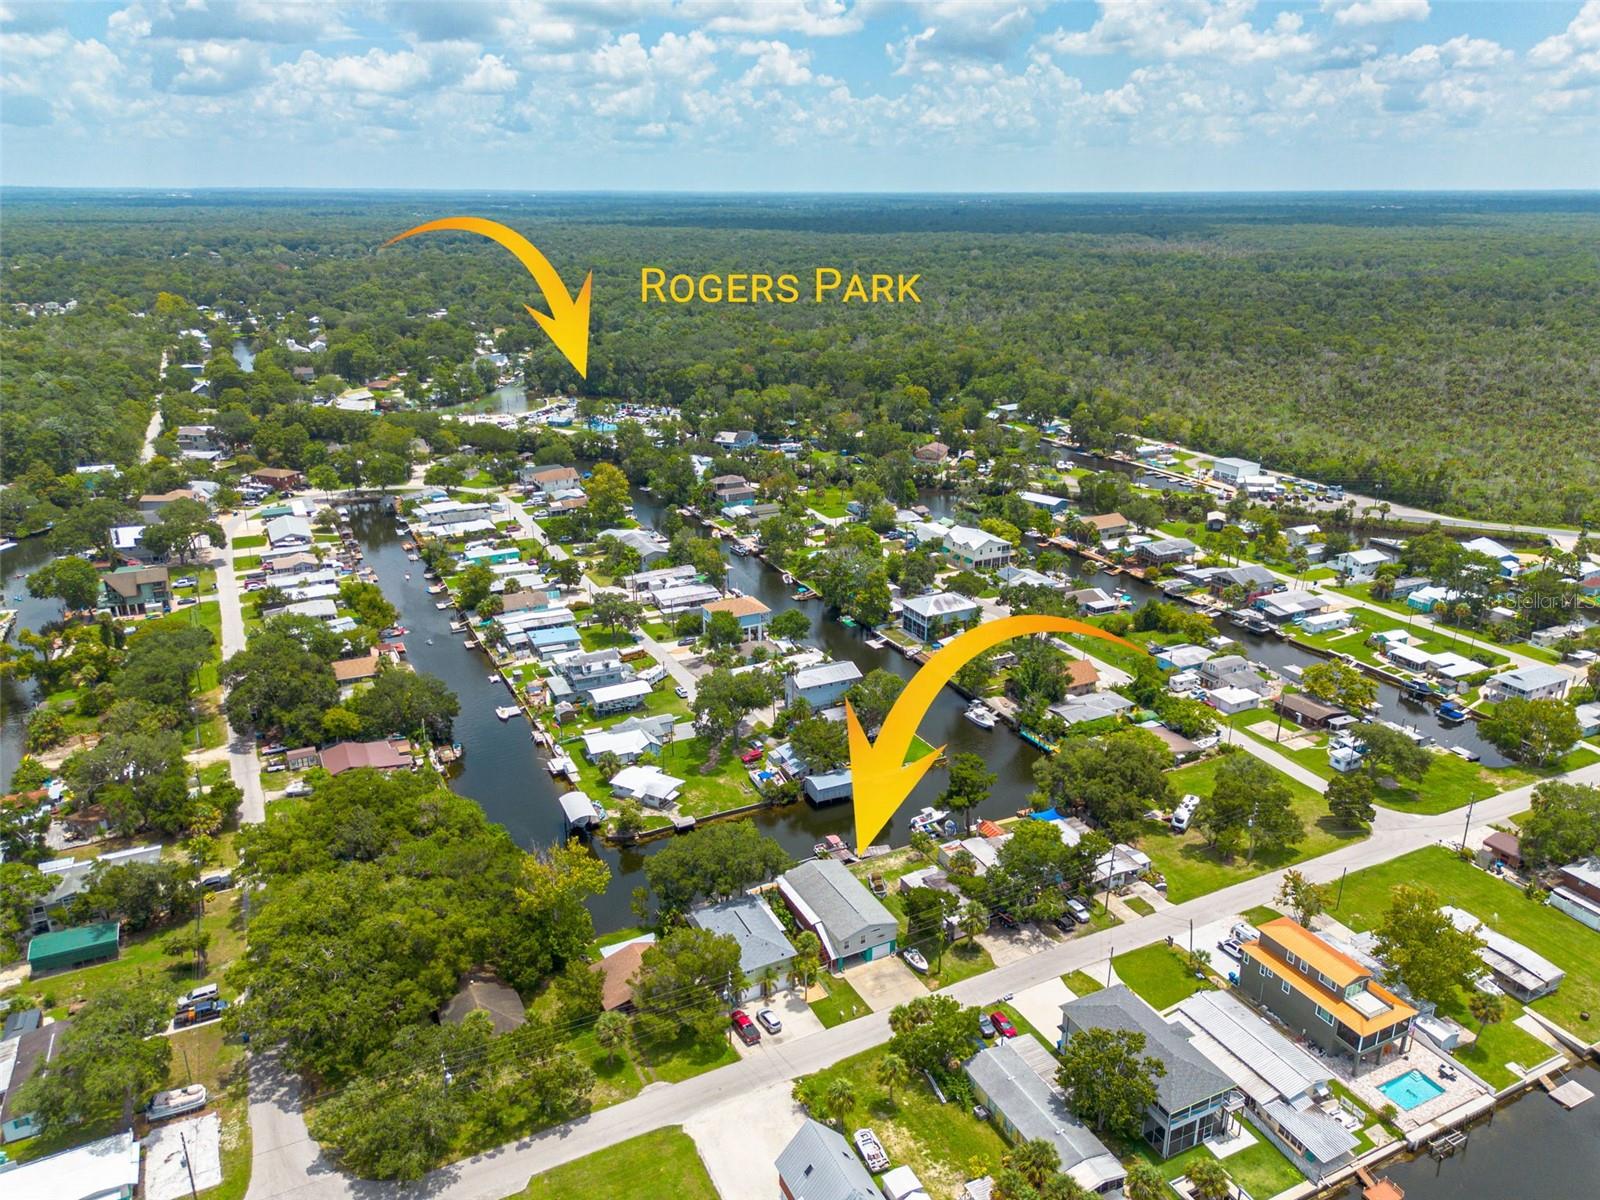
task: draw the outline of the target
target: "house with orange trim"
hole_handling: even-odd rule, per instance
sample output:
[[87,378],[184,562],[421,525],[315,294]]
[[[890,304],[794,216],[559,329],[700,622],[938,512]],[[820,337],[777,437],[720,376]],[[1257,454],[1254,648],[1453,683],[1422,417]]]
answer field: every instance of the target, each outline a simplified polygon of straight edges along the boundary
[[1290,918],[1279,918],[1261,926],[1259,938],[1244,944],[1239,986],[1247,996],[1324,1050],[1350,1056],[1357,1072],[1409,1048],[1409,1035],[1417,1010],[1377,982],[1365,965],[1336,949]]

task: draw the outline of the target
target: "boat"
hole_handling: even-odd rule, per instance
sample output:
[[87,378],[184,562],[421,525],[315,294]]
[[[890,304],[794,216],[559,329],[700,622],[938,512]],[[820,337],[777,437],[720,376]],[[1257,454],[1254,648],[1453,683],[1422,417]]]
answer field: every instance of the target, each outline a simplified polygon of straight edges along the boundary
[[434,645],[434,640],[431,636],[426,639],[426,644],[430,645]]
[[1449,746],[1449,751],[1468,762],[1476,762],[1481,759],[1479,753],[1466,746],[1456,745]]
[[788,571],[783,571],[781,574],[782,582],[786,585],[792,586],[795,582],[794,576]]
[[459,620],[450,622],[450,630],[453,632],[462,632],[468,628],[468,622],[465,620]]
[[1434,695],[1432,686],[1426,681],[1418,679],[1407,679],[1402,685],[1402,695],[1404,699],[1424,700]]
[[192,1084],[184,1087],[155,1093],[145,1113],[148,1120],[157,1121],[197,1110],[206,1104],[208,1097],[207,1089],[202,1084]]
[[840,623],[847,628],[856,628],[856,623],[852,617],[847,614],[840,616]]
[[1466,720],[1468,715],[1467,710],[1454,700],[1446,700],[1439,705],[1437,712],[1438,717],[1447,723],[1458,724]]
[[446,591],[446,585],[441,582],[430,584],[426,589],[429,594],[437,595]]
[[488,681],[492,683],[500,683],[502,680],[498,673],[489,673],[487,677]]
[[448,600],[441,601],[435,603],[435,609],[442,611],[452,608],[452,602]]
[[913,832],[935,832],[950,815],[946,810],[938,810],[931,807],[924,807],[911,819],[910,826]]
[[865,642],[868,647],[877,650],[881,650],[885,648],[887,644],[886,639],[875,635],[866,637]]
[[519,710],[515,705],[509,706],[499,706],[495,708],[495,714],[501,721],[505,721],[517,715]]
[[916,972],[926,974],[929,970],[929,965],[923,954],[915,948],[908,948],[902,952],[902,956],[908,965]]
[[880,899],[886,897],[888,890],[887,882],[881,873],[874,872],[869,874],[868,879],[869,890]]
[[[408,561],[415,562],[420,561],[420,556],[414,552],[406,554]],[[407,578],[409,578],[408,574]]]
[[888,1168],[890,1161],[880,1142],[871,1130],[863,1128],[854,1132],[854,1143],[869,1171],[880,1174]]
[[826,858],[846,850],[847,846],[839,835],[831,834],[813,846],[814,854],[819,858]]
[[412,577],[410,573],[406,572],[403,577],[407,580],[410,580]]
[[975,701],[964,711],[965,718],[982,729],[993,729],[997,720],[995,713],[985,704],[981,701]]
[[807,601],[817,599],[818,595],[807,587],[803,586],[791,595],[791,599],[798,601]]

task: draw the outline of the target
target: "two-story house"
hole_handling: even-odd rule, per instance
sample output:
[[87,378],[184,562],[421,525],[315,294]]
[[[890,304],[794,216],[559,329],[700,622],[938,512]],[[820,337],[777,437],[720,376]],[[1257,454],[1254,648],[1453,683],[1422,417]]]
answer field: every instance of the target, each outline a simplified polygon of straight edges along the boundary
[[982,608],[976,601],[956,593],[935,592],[905,600],[902,605],[901,622],[905,631],[922,642],[930,642],[940,639],[949,629],[962,627],[980,614]]
[[758,642],[765,639],[767,627],[772,617],[771,610],[759,600],[750,596],[732,596],[711,601],[702,605],[702,628],[709,633],[713,615],[720,612],[727,612],[733,616],[739,626],[742,642]]
[[169,571],[166,566],[131,566],[118,568],[100,576],[101,592],[98,608],[119,616],[138,616],[166,612],[170,604]]
[[1416,1009],[1376,982],[1369,969],[1286,916],[1263,924],[1258,938],[1244,944],[1239,987],[1248,997],[1277,1016],[1285,1025],[1328,1051],[1353,1058],[1357,1072],[1407,1048]]

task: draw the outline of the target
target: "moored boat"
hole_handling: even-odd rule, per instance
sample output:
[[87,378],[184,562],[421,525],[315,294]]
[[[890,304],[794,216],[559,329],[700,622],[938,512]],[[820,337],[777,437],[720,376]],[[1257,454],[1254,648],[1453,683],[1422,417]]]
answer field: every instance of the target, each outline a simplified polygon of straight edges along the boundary
[[505,721],[517,715],[520,710],[514,705],[509,706],[499,706],[495,708],[495,714],[501,721]]
[[983,729],[993,729],[997,721],[996,713],[980,700],[972,703],[963,714],[969,721]]

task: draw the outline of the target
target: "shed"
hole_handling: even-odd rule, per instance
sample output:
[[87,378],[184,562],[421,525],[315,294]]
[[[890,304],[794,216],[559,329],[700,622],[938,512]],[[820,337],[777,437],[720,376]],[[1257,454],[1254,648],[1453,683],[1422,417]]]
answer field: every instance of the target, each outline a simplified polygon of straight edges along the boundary
[[29,941],[27,956],[30,967],[35,974],[45,971],[69,969],[95,962],[118,958],[120,922],[105,921],[36,936]]

